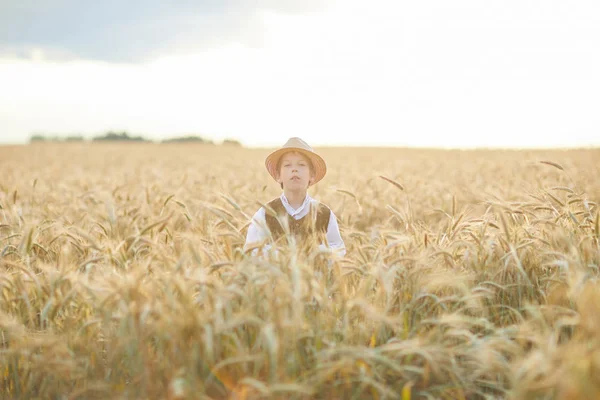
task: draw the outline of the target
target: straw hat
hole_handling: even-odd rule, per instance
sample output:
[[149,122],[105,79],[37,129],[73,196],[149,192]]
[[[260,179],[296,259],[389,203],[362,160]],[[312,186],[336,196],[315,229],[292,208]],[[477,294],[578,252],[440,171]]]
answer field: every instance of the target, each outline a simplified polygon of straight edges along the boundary
[[277,164],[280,158],[287,152],[294,151],[301,153],[307,157],[312,163],[314,171],[314,180],[311,185],[313,185],[320,181],[325,176],[327,169],[324,159],[316,153],[314,151],[308,144],[298,137],[292,137],[279,149],[274,151],[268,155],[265,161],[265,165],[270,175],[277,181],[278,170],[277,172]]

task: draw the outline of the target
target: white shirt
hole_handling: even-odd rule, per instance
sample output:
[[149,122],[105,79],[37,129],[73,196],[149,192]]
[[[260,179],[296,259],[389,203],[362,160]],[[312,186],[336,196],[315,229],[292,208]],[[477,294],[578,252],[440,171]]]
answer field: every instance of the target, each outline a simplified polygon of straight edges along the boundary
[[[253,215],[246,237],[245,248],[254,243],[259,243],[269,237],[269,232],[266,223],[264,206],[262,207]],[[335,214],[330,210],[330,216],[326,236],[328,247],[334,250],[336,254],[343,256],[346,252],[345,245],[340,235],[339,228]],[[285,209],[289,215],[298,220],[306,216],[310,212],[311,204],[318,205],[319,202],[307,195],[303,203],[299,208],[295,209],[291,206],[282,192],[280,198]],[[320,248],[326,248],[322,244]],[[252,254],[256,254],[255,250]]]

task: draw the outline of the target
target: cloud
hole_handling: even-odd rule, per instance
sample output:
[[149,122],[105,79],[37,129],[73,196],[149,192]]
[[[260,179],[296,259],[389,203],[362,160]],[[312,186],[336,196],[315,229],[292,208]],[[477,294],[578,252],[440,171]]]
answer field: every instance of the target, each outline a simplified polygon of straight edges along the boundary
[[[93,135],[114,128],[154,138],[203,132],[216,140],[233,136],[250,145],[279,145],[283,136],[301,136],[312,144],[386,144],[443,146],[511,146],[598,145],[600,79],[597,72],[600,61],[600,4],[591,0],[571,8],[558,1],[538,4],[537,0],[507,0],[489,5],[476,0],[409,2],[389,0],[341,0],[332,5],[315,2],[304,9],[299,2],[236,1],[195,4],[178,3],[178,7],[161,8],[151,3],[146,7],[88,5],[94,9],[86,11],[69,0],[53,0],[54,7],[71,3],[70,15],[79,15],[78,29],[68,28],[64,32],[79,32],[82,48],[76,48],[76,34],[58,38],[58,30],[46,28],[49,37],[38,32],[57,11],[30,7],[31,0],[12,6],[12,18],[35,11],[40,24],[26,28],[8,42],[5,26],[8,0],[0,0],[0,44],[30,43],[27,35],[38,38],[25,55],[42,61],[0,60],[0,141],[26,141],[31,132],[67,133]],[[50,51],[53,57],[93,58],[113,61],[109,63],[83,60],[68,63],[44,62]],[[113,12],[81,23],[84,13],[100,14],[100,9]],[[104,47],[92,46],[94,36]],[[151,62],[138,62],[160,54]],[[52,27],[60,26],[55,15]],[[129,59],[133,64],[114,63]],[[220,46],[237,42],[245,44]]]
[[270,12],[293,14],[312,12],[321,9],[327,0],[205,0],[201,1],[183,0],[168,2],[153,0],[105,0],[101,1],[57,0],[51,1],[21,0],[17,2],[0,2],[0,58],[8,56],[19,58],[83,59],[113,62],[135,63],[154,58],[159,55],[191,52],[222,46],[229,43],[240,43],[246,46],[260,46],[264,34],[261,13]]

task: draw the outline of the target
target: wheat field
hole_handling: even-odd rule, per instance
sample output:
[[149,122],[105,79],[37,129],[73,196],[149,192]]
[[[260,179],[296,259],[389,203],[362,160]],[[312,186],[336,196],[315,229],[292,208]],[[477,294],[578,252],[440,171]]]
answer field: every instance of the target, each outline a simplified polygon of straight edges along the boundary
[[337,216],[348,254],[340,260],[327,252],[304,254],[289,245],[273,257],[255,259],[241,250],[250,218],[261,205],[281,193],[263,166],[269,150],[207,145],[107,144],[72,143],[0,147],[0,399],[255,399],[259,398],[312,399],[587,399],[600,397],[600,248],[599,243],[600,149],[519,151],[332,148],[318,149],[328,163],[329,173],[309,194],[330,206]]

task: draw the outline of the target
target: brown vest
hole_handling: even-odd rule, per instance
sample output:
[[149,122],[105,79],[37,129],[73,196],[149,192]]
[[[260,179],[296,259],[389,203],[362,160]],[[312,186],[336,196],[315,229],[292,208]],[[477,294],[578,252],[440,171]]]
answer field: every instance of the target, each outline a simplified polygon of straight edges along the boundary
[[[330,218],[331,212],[327,206],[321,203],[317,206],[310,204],[310,210],[308,214],[302,218],[297,220],[288,214],[280,198],[277,198],[267,203],[267,206],[273,209],[280,219],[287,218],[289,232],[294,235],[301,245],[310,245],[310,242],[316,238],[321,240],[326,244],[325,238]],[[285,230],[279,220],[267,210],[265,210],[265,219],[274,241],[277,242],[285,238]]]

